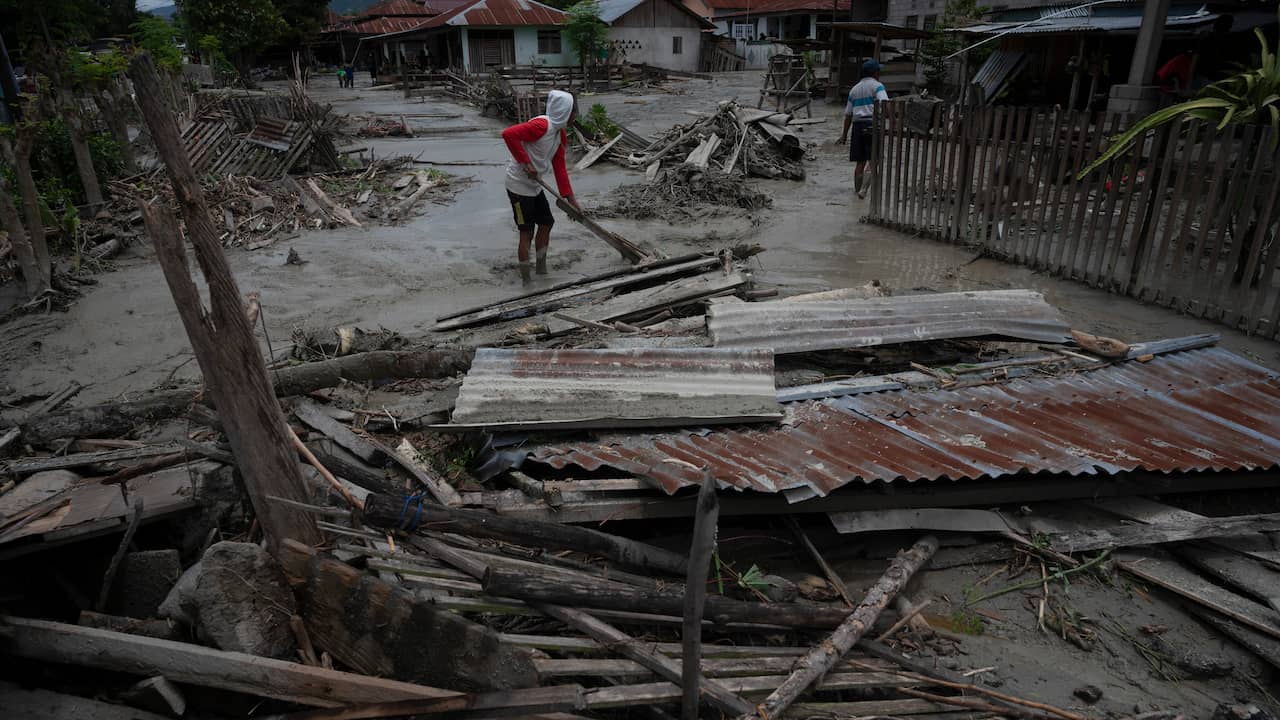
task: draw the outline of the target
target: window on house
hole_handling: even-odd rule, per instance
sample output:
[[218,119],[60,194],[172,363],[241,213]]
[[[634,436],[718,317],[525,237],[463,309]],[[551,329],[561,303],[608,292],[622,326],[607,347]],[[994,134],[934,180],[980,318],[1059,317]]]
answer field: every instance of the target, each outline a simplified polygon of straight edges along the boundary
[[733,28],[732,37],[736,39],[751,39],[755,27],[755,23],[735,22]]
[[537,34],[538,48],[538,53],[543,55],[556,54],[560,54],[562,50],[561,34],[560,30],[539,30]]
[[905,27],[914,29],[918,27],[919,16],[914,15],[910,15],[905,18],[904,25]]
[[676,55],[682,54],[683,48],[683,38],[679,36],[673,36],[672,53]]
[[937,15],[926,15],[924,19],[923,29],[927,31],[931,31],[936,27],[937,23]]

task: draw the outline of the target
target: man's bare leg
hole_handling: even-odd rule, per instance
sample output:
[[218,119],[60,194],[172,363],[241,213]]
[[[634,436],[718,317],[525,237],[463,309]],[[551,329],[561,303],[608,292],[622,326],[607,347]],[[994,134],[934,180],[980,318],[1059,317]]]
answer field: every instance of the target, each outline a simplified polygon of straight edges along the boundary
[[534,230],[519,230],[518,258],[518,267],[522,278],[522,282],[527,284],[531,281],[530,254],[530,249],[534,239]]
[[538,226],[535,238],[536,270],[536,274],[547,274],[547,253],[549,245],[551,226],[542,225]]

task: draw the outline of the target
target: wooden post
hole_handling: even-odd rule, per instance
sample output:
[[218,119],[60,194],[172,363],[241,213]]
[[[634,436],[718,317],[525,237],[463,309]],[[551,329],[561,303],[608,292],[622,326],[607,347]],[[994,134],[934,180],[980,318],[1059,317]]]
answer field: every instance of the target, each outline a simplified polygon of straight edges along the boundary
[[183,145],[173,113],[163,102],[163,88],[150,56],[144,53],[132,60],[129,71],[142,112],[174,188],[197,261],[208,286],[211,307],[206,310],[191,275],[184,246],[173,214],[156,201],[139,203],[161,267],[236,458],[245,485],[272,552],[288,537],[310,545],[322,540],[311,517],[296,509],[268,502],[267,495],[305,501],[306,489],[282,414],[246,316],[240,292],[223,253],[204,194]]
[[704,468],[703,484],[698,497],[694,531],[689,557],[682,631],[683,650],[681,683],[683,691],[681,720],[698,720],[701,675],[701,639],[703,612],[706,596],[706,586],[710,564],[715,547],[719,507],[714,476]]
[[820,678],[851,649],[874,623],[880,613],[904,587],[918,569],[930,559],[938,549],[938,540],[932,536],[925,536],[908,551],[896,557],[879,581],[872,587],[863,601],[829,637],[796,662],[795,669],[787,679],[757,707],[755,713],[742,716],[741,720],[779,718],[806,689]]
[[1075,71],[1073,72],[1068,104],[1068,111],[1074,111],[1079,91],[1081,67],[1084,61],[1085,43],[1085,36],[1081,35],[1079,42],[1076,56],[1077,60]]

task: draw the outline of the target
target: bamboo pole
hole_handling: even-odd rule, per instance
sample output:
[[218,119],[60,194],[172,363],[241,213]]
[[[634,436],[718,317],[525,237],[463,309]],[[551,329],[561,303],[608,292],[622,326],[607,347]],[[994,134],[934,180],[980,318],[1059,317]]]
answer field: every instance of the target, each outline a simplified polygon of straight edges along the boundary
[[739,720],[767,720],[780,717],[792,703],[846,654],[871,627],[881,612],[919,569],[931,558],[938,548],[938,540],[932,536],[925,536],[909,550],[895,558],[879,581],[872,587],[864,599],[832,634],[797,662],[791,675],[750,714],[743,715]]

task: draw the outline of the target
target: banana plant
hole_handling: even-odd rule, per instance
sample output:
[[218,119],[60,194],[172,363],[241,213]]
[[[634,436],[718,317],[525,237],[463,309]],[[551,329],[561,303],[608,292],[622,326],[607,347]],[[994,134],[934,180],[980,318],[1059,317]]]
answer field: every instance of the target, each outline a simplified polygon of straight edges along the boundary
[[1110,147],[1078,173],[1077,179],[1081,179],[1130,148],[1149,133],[1171,122],[1192,118],[1212,123],[1220,130],[1230,125],[1254,124],[1272,127],[1271,141],[1273,150],[1280,136],[1280,58],[1272,52],[1261,29],[1255,29],[1261,50],[1259,67],[1244,68],[1236,74],[1205,87],[1197,98],[1159,110],[1141,119],[1126,131],[1116,137]]

